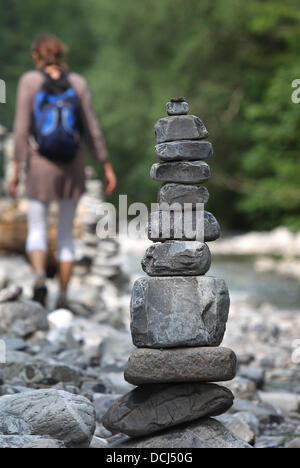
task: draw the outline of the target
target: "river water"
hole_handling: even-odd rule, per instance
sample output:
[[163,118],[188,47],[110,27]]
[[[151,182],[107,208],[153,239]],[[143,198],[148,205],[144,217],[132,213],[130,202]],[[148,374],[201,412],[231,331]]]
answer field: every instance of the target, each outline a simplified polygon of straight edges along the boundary
[[[223,278],[226,282],[231,292],[245,293],[252,305],[260,305],[263,303],[268,303],[274,305],[277,309],[300,310],[300,283],[292,278],[274,273],[256,271],[253,263],[249,257],[245,258],[233,259],[222,257],[213,257],[211,269],[209,271],[208,275]],[[145,275],[141,267],[140,262],[141,257],[140,252],[135,255],[132,251],[126,258],[127,267],[134,276],[141,276]]]

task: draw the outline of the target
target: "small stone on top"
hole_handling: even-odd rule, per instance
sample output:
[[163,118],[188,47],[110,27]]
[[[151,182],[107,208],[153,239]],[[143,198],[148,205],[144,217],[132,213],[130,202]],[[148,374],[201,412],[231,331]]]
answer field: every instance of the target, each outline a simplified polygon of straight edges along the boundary
[[185,102],[186,100],[186,98],[184,97],[173,97],[175,98],[171,98],[170,101],[171,102]]
[[189,110],[189,106],[184,97],[175,97],[170,99],[170,100],[171,101],[166,104],[166,108],[168,115],[174,116],[175,115],[184,115],[188,114]]

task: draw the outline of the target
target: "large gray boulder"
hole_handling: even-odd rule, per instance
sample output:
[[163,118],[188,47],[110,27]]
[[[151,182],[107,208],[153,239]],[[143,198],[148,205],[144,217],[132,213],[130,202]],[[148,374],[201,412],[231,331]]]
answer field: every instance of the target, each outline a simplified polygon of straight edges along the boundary
[[[196,240],[200,242],[209,242],[217,240],[220,237],[221,233],[220,225],[214,216],[209,212],[200,210],[196,213],[195,211],[182,212],[178,211],[153,211],[149,216],[147,227],[148,238],[154,242],[164,242],[168,240],[187,240],[191,241]],[[205,219],[201,219],[202,215]]]
[[192,204],[193,210],[196,206],[196,204],[206,204],[209,199],[209,192],[205,187],[201,186],[200,187],[193,185],[178,184],[172,183],[168,183],[163,185],[158,192],[158,204],[165,203],[170,205],[175,204],[180,204],[183,208],[184,204]]
[[163,348],[194,346],[219,346],[223,338],[228,317],[230,300],[228,290],[224,280],[211,277],[198,277],[140,278],[134,284],[131,301],[131,330],[134,345],[138,347]]
[[45,309],[40,305],[38,303],[27,300],[19,300],[14,302],[6,302],[0,304],[0,334],[8,334],[20,337],[25,337],[29,336],[37,331],[41,330],[43,331],[48,329],[48,323]]
[[237,362],[235,354],[232,350],[222,347],[199,347],[195,348],[157,349],[142,348],[144,349],[136,349],[129,359],[125,369],[125,379],[134,385],[165,383],[186,382],[224,382],[233,379],[236,372]]
[[209,270],[211,263],[211,255],[208,246],[204,243],[189,241],[171,241],[163,243],[155,244],[149,247],[146,252],[144,257],[141,262],[143,270],[150,276],[190,276],[205,275]]
[[67,447],[88,447],[90,443],[95,430],[95,413],[94,408],[91,402],[83,397],[59,390],[49,389],[51,390],[39,390],[11,395],[4,396],[0,398],[0,412],[5,411],[15,412],[21,414],[25,421],[30,424],[33,430],[33,434],[40,435],[47,435],[56,439],[63,441]]
[[155,128],[155,132],[157,143],[161,143],[169,141],[178,140],[197,140],[205,138],[208,136],[208,132],[203,122],[197,117],[193,115],[184,115],[180,116],[176,116],[166,117],[161,119],[156,123]]
[[161,161],[167,161],[194,160],[199,160],[206,159],[210,158],[213,154],[213,149],[211,143],[207,141],[184,140],[182,141],[175,141],[163,143],[156,145],[155,148],[156,153]]
[[120,433],[135,437],[143,436],[169,428],[183,423],[192,421],[209,416],[216,416],[225,412],[232,406],[233,400],[233,394],[225,388],[213,384],[189,383],[182,384],[162,385],[150,385],[140,386],[118,400],[110,407],[103,420],[103,424],[106,429],[113,433]]
[[156,435],[137,439],[124,438],[124,440],[110,445],[109,448],[161,448],[165,449],[182,448],[209,448],[213,449],[220,448],[228,449],[237,448],[250,448],[252,447],[234,435],[221,423],[211,418],[203,419],[194,423],[179,426],[170,430],[166,430]]
[[202,161],[179,161],[175,162],[170,162],[156,163],[152,165],[150,173],[151,178],[156,181],[161,182],[179,183],[194,184],[199,184],[207,181],[210,177],[210,167],[206,162]]

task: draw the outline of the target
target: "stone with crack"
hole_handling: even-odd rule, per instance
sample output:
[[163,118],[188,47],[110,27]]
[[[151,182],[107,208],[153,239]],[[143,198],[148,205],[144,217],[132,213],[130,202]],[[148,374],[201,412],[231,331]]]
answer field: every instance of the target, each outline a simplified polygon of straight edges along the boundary
[[155,148],[156,153],[161,161],[170,161],[193,160],[201,160],[210,158],[213,154],[213,149],[211,143],[207,141],[187,140],[180,141],[175,141],[163,143],[156,145]]
[[223,338],[228,317],[230,300],[227,286],[223,279],[202,276],[180,277],[165,277],[141,278],[136,281],[133,287],[131,303],[131,329],[133,341],[136,347],[165,348],[170,348],[192,346],[219,346]]
[[193,115],[182,115],[180,116],[172,116],[163,118],[158,121],[155,126],[155,132],[157,143],[161,143],[169,141],[178,140],[197,140],[206,138],[208,136],[208,132],[203,122],[197,117]]
[[216,416],[227,411],[232,405],[234,397],[231,392],[225,388],[214,384],[196,383],[182,383],[184,384],[160,385],[147,385],[138,387],[115,402],[110,408],[104,417],[103,424],[105,428],[113,433],[120,433],[135,437],[147,435],[184,423],[193,421],[208,416]]

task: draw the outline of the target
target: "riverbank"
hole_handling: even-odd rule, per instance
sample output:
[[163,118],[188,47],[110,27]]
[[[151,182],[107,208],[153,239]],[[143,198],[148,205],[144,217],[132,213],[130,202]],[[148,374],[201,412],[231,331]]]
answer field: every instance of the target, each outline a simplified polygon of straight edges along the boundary
[[[143,273],[140,266],[140,260],[149,241],[145,240],[137,241],[126,239],[101,241],[87,232],[78,242],[78,261],[70,291],[72,311],[54,310],[57,285],[54,278],[47,279],[50,293],[49,310],[45,312],[29,300],[32,283],[31,269],[23,256],[4,253],[0,254],[0,338],[6,342],[6,364],[0,365],[0,399],[9,395],[13,398],[33,390],[67,392],[76,408],[75,397],[87,399],[95,414],[95,420],[90,420],[90,438],[83,443],[95,448],[102,448],[117,444],[123,438],[121,434],[112,434],[103,427],[102,420],[106,411],[113,401],[133,388],[124,380],[123,371],[128,358],[133,348],[129,328],[129,306],[131,287],[135,279]],[[235,394],[234,406],[227,414],[219,418],[231,432],[257,448],[278,447],[291,447],[299,444],[300,430],[300,368],[297,349],[300,337],[299,319],[296,298],[292,304],[283,297],[274,293],[284,278],[277,275],[258,272],[242,253],[233,259],[230,252],[220,254],[213,246],[213,266],[210,274],[222,277],[229,283],[231,299],[230,315],[223,345],[231,348],[236,352],[239,362],[238,376],[231,382],[225,383]],[[48,434],[32,431],[34,440],[29,440],[28,435],[16,434],[13,443],[25,443],[46,444],[40,437],[51,436],[50,445],[59,436],[55,419],[53,424],[49,421]],[[294,291],[294,281],[286,279],[282,291]],[[72,446],[79,446],[76,430],[72,437]],[[7,292],[4,286],[12,288],[11,295],[1,299]],[[0,445],[8,442],[5,436],[0,436]],[[53,394],[43,393],[42,398],[48,400]],[[16,293],[15,287],[23,287],[23,293]],[[70,444],[63,436],[58,443]],[[223,242],[233,243],[229,238],[218,242],[224,246]]]
[[257,271],[272,272],[276,272],[283,275],[292,277],[300,281],[300,232],[294,233],[284,227],[279,227],[271,232],[253,232],[229,237],[225,237],[212,245],[211,250],[213,255],[231,257],[242,257],[249,256],[254,257],[254,264]]

